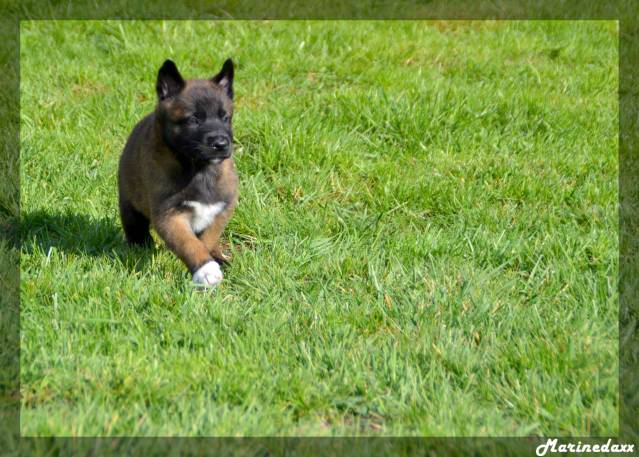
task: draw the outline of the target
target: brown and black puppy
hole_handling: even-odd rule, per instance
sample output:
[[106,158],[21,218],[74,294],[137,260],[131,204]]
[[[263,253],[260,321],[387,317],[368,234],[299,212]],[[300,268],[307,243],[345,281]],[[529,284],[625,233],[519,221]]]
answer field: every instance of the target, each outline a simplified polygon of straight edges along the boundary
[[195,283],[212,287],[224,278],[217,260],[224,258],[219,243],[221,234],[236,205],[238,180],[232,156],[233,142],[231,123],[233,112],[233,62],[228,58],[218,74],[209,79],[184,80],[173,62],[167,59],[159,70],[156,89],[158,98],[156,110],[140,121],[134,128],[125,146],[120,160],[118,181],[120,214],[127,241],[132,244],[149,244],[152,240],[148,228],[153,227],[167,245],[188,267]]

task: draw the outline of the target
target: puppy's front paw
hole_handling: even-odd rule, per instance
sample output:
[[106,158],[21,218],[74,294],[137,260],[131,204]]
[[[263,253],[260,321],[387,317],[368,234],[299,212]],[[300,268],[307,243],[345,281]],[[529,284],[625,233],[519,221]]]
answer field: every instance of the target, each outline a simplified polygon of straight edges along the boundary
[[223,278],[223,275],[219,265],[216,261],[213,260],[208,262],[198,269],[193,275],[193,280],[195,284],[202,286],[215,286],[221,282]]

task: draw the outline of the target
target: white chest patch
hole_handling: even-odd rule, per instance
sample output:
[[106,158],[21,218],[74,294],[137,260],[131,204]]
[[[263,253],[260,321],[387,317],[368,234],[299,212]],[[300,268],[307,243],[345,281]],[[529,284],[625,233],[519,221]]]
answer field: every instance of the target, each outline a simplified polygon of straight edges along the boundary
[[191,227],[194,233],[200,233],[214,222],[215,217],[223,211],[226,205],[226,202],[219,202],[212,204],[207,204],[195,201],[185,201],[184,205],[191,207],[193,209],[190,221]]

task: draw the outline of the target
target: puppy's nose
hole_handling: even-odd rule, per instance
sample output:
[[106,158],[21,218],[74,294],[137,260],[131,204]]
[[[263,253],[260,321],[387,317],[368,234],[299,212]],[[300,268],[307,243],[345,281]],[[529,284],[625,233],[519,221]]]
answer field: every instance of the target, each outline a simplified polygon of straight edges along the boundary
[[222,151],[226,150],[229,146],[229,141],[226,137],[222,136],[212,136],[207,139],[207,140],[209,147],[210,147],[217,151]]

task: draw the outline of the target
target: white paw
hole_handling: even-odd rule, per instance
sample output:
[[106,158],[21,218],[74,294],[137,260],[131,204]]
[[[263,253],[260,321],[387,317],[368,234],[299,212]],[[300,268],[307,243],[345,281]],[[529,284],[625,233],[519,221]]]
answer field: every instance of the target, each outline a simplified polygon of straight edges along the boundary
[[216,261],[213,260],[208,262],[198,269],[193,275],[193,280],[195,284],[205,286],[214,286],[220,283],[223,279],[223,275],[219,265]]

